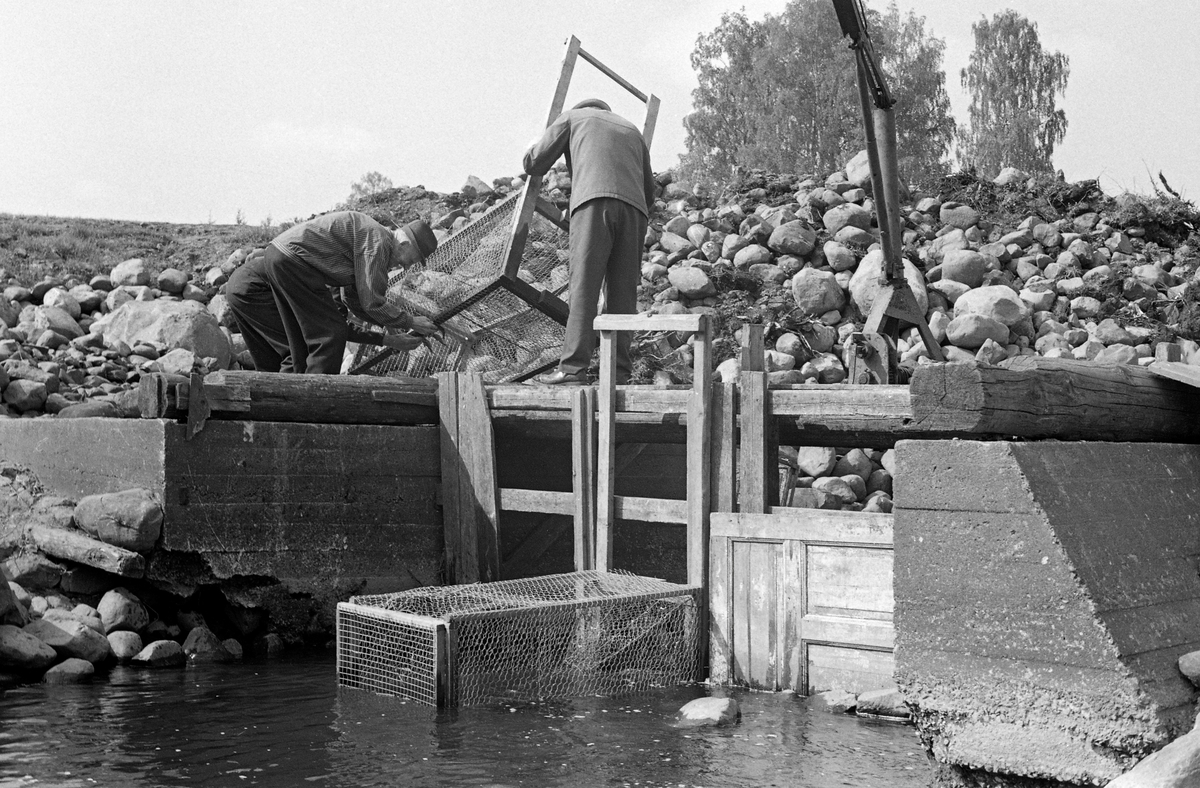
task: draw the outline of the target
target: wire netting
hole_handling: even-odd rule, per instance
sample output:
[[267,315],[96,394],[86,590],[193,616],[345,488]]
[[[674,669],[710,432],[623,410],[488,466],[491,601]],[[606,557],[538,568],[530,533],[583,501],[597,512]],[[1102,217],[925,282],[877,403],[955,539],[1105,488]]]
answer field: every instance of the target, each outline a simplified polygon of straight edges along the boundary
[[[504,285],[504,251],[520,194],[514,194],[441,243],[424,263],[392,274],[386,298],[413,314],[428,316],[444,329],[445,334],[410,352],[393,352],[369,346],[359,347],[350,372],[421,377],[444,371],[469,371],[481,373],[487,382],[509,382],[526,378],[556,363],[564,334],[563,326]],[[532,218],[517,277],[537,291],[562,296],[568,284],[568,234],[537,212]]]
[[[377,613],[378,626],[389,626],[388,612],[407,620],[427,620],[431,630],[446,626],[448,649],[444,670],[449,671],[447,704],[472,705],[494,701],[537,700],[589,695],[613,696],[694,680],[699,664],[698,588],[630,574],[588,571],[484,584],[420,588],[396,594],[354,597],[348,605]],[[422,700],[403,691],[404,682],[379,677],[384,671],[363,669],[352,686]],[[365,639],[355,630],[346,636],[347,651]],[[343,649],[343,635],[339,626],[339,666]],[[358,665],[365,659],[347,657],[347,661]]]
[[428,705],[438,705],[437,631],[439,623],[429,620],[407,620],[381,608],[340,603],[337,608],[337,672],[339,685],[370,690],[378,693],[413,699]]

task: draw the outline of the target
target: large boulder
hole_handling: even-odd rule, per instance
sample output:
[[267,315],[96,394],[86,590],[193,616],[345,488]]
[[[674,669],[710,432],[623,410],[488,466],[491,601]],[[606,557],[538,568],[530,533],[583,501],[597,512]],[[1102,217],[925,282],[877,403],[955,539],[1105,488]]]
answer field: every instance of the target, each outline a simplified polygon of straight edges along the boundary
[[845,295],[834,274],[830,272],[807,268],[798,272],[792,279],[792,290],[797,307],[803,315],[817,317],[832,310],[839,310],[845,305]]
[[868,230],[871,225],[871,212],[858,205],[850,203],[843,203],[827,210],[822,218],[823,223],[831,236],[836,235],[839,231],[848,226],[858,228],[862,230]]
[[220,368],[228,368],[231,356],[231,348],[229,340],[221,329],[217,319],[201,303],[189,300],[171,301],[158,299],[151,301],[128,301],[111,313],[100,318],[92,327],[93,332],[98,330],[109,344],[120,341],[130,346],[159,343],[172,348],[186,348],[201,357],[215,357]]
[[54,620],[44,618],[27,624],[24,630],[52,647],[60,657],[73,657],[86,660],[94,664],[105,661],[112,652],[105,635],[99,633],[81,621],[64,618],[58,618]]
[[124,630],[138,632],[145,628],[150,621],[150,617],[146,608],[136,596],[124,588],[118,587],[105,594],[97,607],[107,633]]
[[804,223],[797,220],[778,225],[771,233],[767,244],[770,249],[779,254],[789,254],[801,256],[807,255],[813,250],[816,240],[816,233]]
[[697,267],[679,265],[668,269],[668,280],[678,291],[684,297],[690,299],[700,299],[710,296],[716,295],[717,291],[704,271]]
[[988,269],[987,259],[980,253],[970,250],[950,250],[945,253],[941,266],[941,273],[942,279],[961,283],[970,288],[977,288],[982,284],[983,278]]
[[163,517],[162,507],[149,490],[135,488],[119,492],[84,496],[75,507],[73,517],[75,522],[82,530],[109,544],[137,552],[148,552],[159,539]]
[[991,318],[1010,327],[1031,315],[1031,309],[1012,288],[1002,285],[993,285],[973,289],[960,296],[954,303],[954,314],[956,318],[968,314],[976,314]]
[[978,314],[968,313],[953,319],[946,327],[946,338],[956,347],[971,349],[976,349],[980,347],[989,339],[1002,346],[1008,343],[1009,329],[1002,323],[990,317]]
[[0,669],[8,670],[29,671],[43,670],[53,664],[57,657],[55,650],[35,636],[16,626],[5,624],[0,626]]
[[[884,256],[882,251],[877,249],[870,252],[865,256],[854,273],[849,284],[850,298],[864,316],[868,315],[881,286],[881,280],[884,264]],[[928,297],[924,278],[920,271],[907,260],[903,260],[904,277],[916,300],[919,309],[922,314],[928,312]]]
[[75,339],[84,335],[84,331],[68,311],[59,307],[43,305],[35,308],[32,323],[34,330],[39,333],[50,329],[68,339]]

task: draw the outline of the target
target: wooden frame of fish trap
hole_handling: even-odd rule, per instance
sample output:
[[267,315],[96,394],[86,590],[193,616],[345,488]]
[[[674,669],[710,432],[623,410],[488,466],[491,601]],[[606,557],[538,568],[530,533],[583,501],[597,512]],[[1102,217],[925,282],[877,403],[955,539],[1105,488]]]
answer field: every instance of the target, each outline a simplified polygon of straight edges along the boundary
[[[705,637],[705,539],[708,517],[708,400],[711,387],[711,330],[707,315],[648,317],[602,315],[595,320],[601,335],[600,385],[572,391],[576,490],[572,493],[505,490],[507,505],[561,514],[566,495],[576,516],[575,573],[500,581],[495,529],[471,531],[475,558],[447,567],[462,579],[496,581],[418,589],[393,594],[353,597],[337,607],[338,684],[441,706],[589,695],[613,695],[687,682],[699,678]],[[616,417],[616,332],[635,330],[683,331],[694,334],[694,378],[687,431],[690,455],[695,454],[695,482],[681,517],[688,527],[688,585],[612,571],[613,522],[618,508],[613,491]],[[494,524],[497,505],[490,420],[481,376],[445,374],[438,379],[443,429],[450,433],[443,445],[443,504],[448,517],[474,521],[478,514]],[[646,500],[640,505],[669,511],[676,502]],[[460,463],[474,460],[472,472],[458,473]],[[448,558],[465,546],[447,544]]]

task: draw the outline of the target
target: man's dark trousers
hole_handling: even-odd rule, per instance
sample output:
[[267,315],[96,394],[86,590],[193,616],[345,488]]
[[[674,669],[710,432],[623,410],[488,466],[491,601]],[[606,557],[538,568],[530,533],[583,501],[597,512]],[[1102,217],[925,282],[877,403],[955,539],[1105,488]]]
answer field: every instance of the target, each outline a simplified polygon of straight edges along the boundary
[[273,246],[268,246],[263,259],[265,277],[270,285],[278,315],[283,326],[295,373],[336,374],[340,372],[348,331],[345,319],[329,291],[323,275],[315,268],[305,263],[289,258]]
[[286,332],[278,311],[270,285],[266,278],[264,260],[261,256],[243,264],[233,272],[226,286],[225,295],[257,370],[268,372],[293,372],[293,368]]
[[[637,312],[637,288],[641,274],[641,254],[647,227],[647,217],[630,203],[614,198],[595,198],[577,207],[571,215],[569,240],[570,250],[570,279],[569,314],[559,368],[566,373],[579,373],[587,370],[597,343],[593,323],[598,311],[598,298],[603,286],[606,297],[606,312],[612,314],[633,314]],[[629,349],[631,336],[628,332],[619,332],[617,342],[617,379],[623,381],[628,380],[632,368]]]

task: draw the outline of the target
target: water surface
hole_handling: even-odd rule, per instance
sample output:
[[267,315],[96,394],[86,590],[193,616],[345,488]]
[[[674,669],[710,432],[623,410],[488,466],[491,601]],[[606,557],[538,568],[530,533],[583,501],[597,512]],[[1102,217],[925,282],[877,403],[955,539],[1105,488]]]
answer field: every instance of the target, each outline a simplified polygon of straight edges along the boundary
[[371,786],[594,787],[636,786],[648,788],[827,788],[831,786],[925,788],[933,775],[911,727],[808,710],[806,701],[786,693],[738,693],[743,715],[740,725],[718,729],[676,729],[670,723],[681,704],[706,693],[700,686],[616,699],[589,698],[545,704],[500,705],[444,711],[337,687],[332,653],[294,655],[280,661],[153,671],[116,668],[90,685],[20,687],[0,695],[0,786],[298,786],[364,788]]

